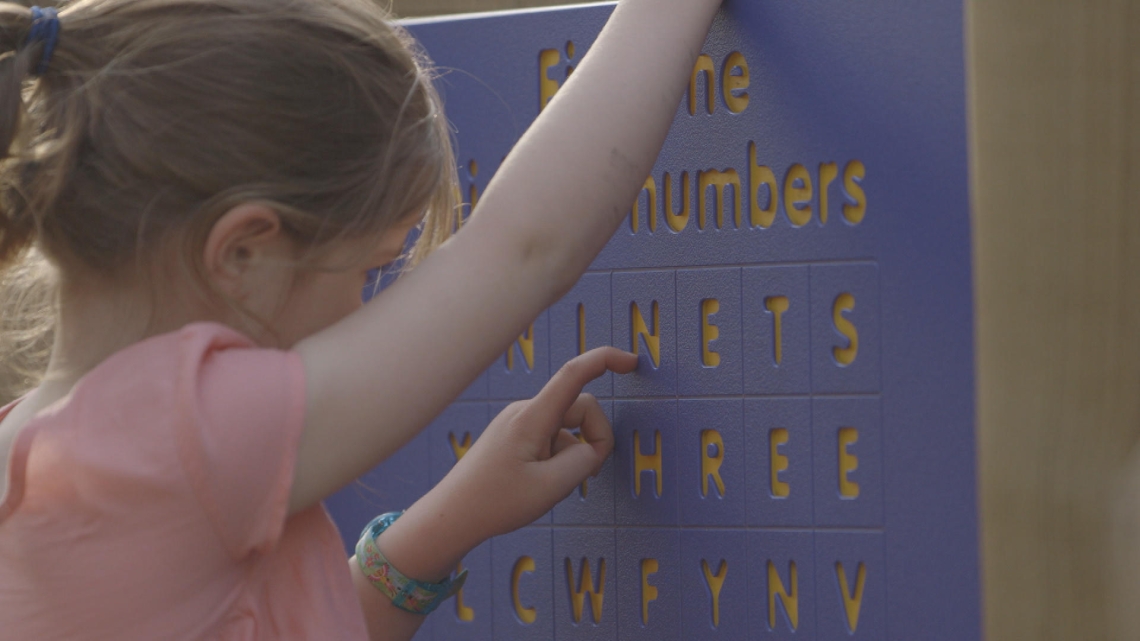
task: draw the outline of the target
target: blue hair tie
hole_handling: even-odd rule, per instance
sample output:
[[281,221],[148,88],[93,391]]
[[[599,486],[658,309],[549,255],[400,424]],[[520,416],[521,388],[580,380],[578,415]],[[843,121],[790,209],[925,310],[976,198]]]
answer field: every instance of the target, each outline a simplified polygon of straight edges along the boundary
[[60,28],[60,24],[55,8],[41,8],[34,5],[31,9],[32,17],[32,25],[25,46],[30,46],[38,42],[43,42],[43,49],[40,61],[33,74],[39,76],[45,73],[57,43]]

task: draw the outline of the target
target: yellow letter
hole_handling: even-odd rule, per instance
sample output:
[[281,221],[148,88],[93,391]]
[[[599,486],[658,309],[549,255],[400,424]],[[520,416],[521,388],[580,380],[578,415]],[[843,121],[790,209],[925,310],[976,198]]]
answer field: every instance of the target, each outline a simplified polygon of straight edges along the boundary
[[766,297],[764,301],[766,310],[773,314],[773,333],[774,355],[775,362],[778,366],[782,361],[782,314],[786,312],[789,308],[790,303],[788,298],[784,296],[775,296],[771,297]]
[[648,327],[635,301],[631,303],[631,350],[633,354],[639,355],[639,343],[638,336],[643,338],[648,348],[654,368],[660,366],[660,339],[659,306],[655,299],[651,304],[652,332]]
[[786,590],[773,563],[770,559],[767,563],[768,577],[768,599],[769,629],[774,630],[776,625],[776,598],[779,596],[790,621],[792,632],[798,628],[798,580],[796,564],[793,560],[789,562],[790,591]]
[[837,331],[847,338],[849,344],[845,347],[833,346],[833,355],[837,363],[843,366],[849,366],[855,361],[858,351],[858,334],[856,328],[848,319],[843,316],[843,311],[852,311],[855,307],[855,298],[849,293],[841,293],[835,300],[833,306],[833,322]]
[[698,78],[701,73],[704,73],[706,80],[706,86],[708,109],[708,114],[713,114],[715,107],[715,66],[711,56],[704,54],[698,58],[691,77],[689,97],[689,107],[691,116],[696,114],[696,97]]
[[472,440],[470,432],[465,432],[463,435],[462,440],[458,440],[453,432],[448,434],[449,442],[458,463],[470,448]]
[[663,493],[662,437],[660,430],[655,430],[655,451],[650,454],[642,454],[641,449],[639,431],[633,430],[633,439],[635,484],[635,496],[639,497],[641,490],[641,476],[643,472],[650,471],[654,472],[657,497],[661,497]]
[[643,625],[648,625],[649,602],[658,598],[658,592],[657,588],[649,584],[648,577],[659,571],[659,565],[657,559],[641,559],[642,608],[642,615]]
[[572,608],[572,616],[574,623],[581,623],[585,595],[589,593],[594,624],[601,623],[605,584],[606,567],[605,559],[599,559],[599,576],[597,586],[594,585],[588,560],[584,557],[581,563],[582,571],[578,587],[576,590],[571,559],[565,558],[565,566]]
[[[517,340],[517,345],[525,360],[527,371],[532,371],[534,367],[534,324],[532,323],[527,329]],[[506,356],[507,370],[513,370],[514,356],[513,357],[514,348],[513,344],[508,350]]]
[[[723,95],[726,104],[732,113],[741,113],[748,107],[750,100],[749,94],[743,91],[750,86],[750,74],[748,64],[743,54],[739,52],[733,52],[726,60],[723,71],[722,84]],[[732,70],[741,69],[740,75],[733,75]],[[740,95],[733,93],[740,90]]]
[[[702,497],[708,497],[708,481],[711,476],[721,497],[725,497],[725,486],[719,471],[724,459],[724,446],[722,437],[718,431],[710,429],[701,431],[700,437],[701,441],[701,481]],[[717,452],[715,456],[710,456],[708,452],[710,446],[715,446]]]
[[848,499],[858,498],[860,489],[857,482],[849,480],[848,474],[858,469],[858,457],[848,452],[848,446],[852,445],[858,441],[858,433],[855,428],[845,427],[838,430],[838,450],[839,488],[841,497]]
[[699,172],[698,217],[698,225],[700,229],[704,229],[706,224],[705,219],[707,207],[707,192],[710,187],[714,188],[716,213],[716,224],[718,229],[724,226],[723,219],[725,200],[725,192],[728,186],[732,186],[735,206],[734,221],[738,229],[742,223],[742,197],[741,182],[739,174],[735,169],[729,169],[723,172],[715,170],[707,170]]
[[709,317],[719,312],[719,302],[715,299],[703,299],[701,303],[702,331],[701,349],[702,355],[702,364],[706,367],[717,367],[720,363],[720,355],[711,349],[710,342],[719,338],[719,328],[711,322]]
[[537,610],[533,607],[523,607],[520,599],[519,582],[522,574],[534,572],[536,568],[533,557],[523,556],[517,560],[512,571],[511,590],[515,612],[520,621],[525,624],[530,624],[534,623],[537,617]]
[[[810,174],[804,166],[797,163],[790,167],[786,176],[784,186],[784,200],[785,210],[792,225],[796,227],[802,227],[810,222],[812,215],[811,201],[813,196],[813,188]],[[801,183],[800,187],[796,186],[797,182]]]
[[838,175],[838,167],[836,163],[830,162],[820,164],[820,218],[821,224],[826,224],[828,220],[828,193],[829,187]]
[[665,207],[664,213],[666,222],[672,231],[681,232],[689,222],[691,210],[691,190],[688,172],[681,172],[681,195],[682,205],[678,214],[673,206],[672,187],[672,177],[667,171],[664,175]]
[[584,304],[580,302],[577,309],[578,323],[578,354],[580,355],[585,353],[586,349],[586,320]]
[[[652,232],[656,230],[657,218],[656,219],[657,207],[657,186],[654,178],[651,175],[644,184],[642,192],[648,192],[647,203],[647,218],[649,230]],[[633,206],[631,214],[631,231],[636,234],[639,230],[639,224],[640,192]]]
[[844,172],[844,183],[846,192],[855,201],[855,205],[843,204],[843,215],[850,224],[858,224],[863,220],[866,209],[866,196],[861,184],[865,176],[865,168],[862,162],[858,160],[852,160],[846,166]]
[[[465,605],[463,599],[463,590],[461,587],[456,593],[456,612],[458,620],[465,622],[472,622],[475,618],[475,613],[473,608]],[[456,572],[458,574],[464,570],[461,562],[457,567]]]
[[866,579],[866,567],[862,562],[858,563],[855,589],[853,597],[849,590],[847,576],[842,564],[837,561],[836,566],[837,576],[840,586],[846,614],[849,632],[853,634],[856,630],[858,622]]
[[722,559],[715,575],[710,571],[709,563],[703,559],[701,561],[702,570],[711,593],[712,597],[712,609],[713,627],[719,627],[719,595],[723,586],[727,573],[727,565],[726,560]]
[[540,51],[539,64],[540,76],[539,78],[540,112],[545,109],[560,87],[559,82],[549,77],[549,71],[560,64],[562,59],[560,51],[556,49],[549,49]]
[[771,495],[776,498],[787,498],[790,494],[790,485],[779,478],[780,473],[787,470],[789,466],[789,461],[787,457],[779,452],[780,446],[789,442],[789,431],[784,428],[776,428],[769,431],[770,456],[770,477]]
[[[771,169],[758,163],[757,145],[750,141],[749,148],[751,171],[750,170],[751,227],[770,228],[775,220],[779,196],[778,188],[775,176]],[[769,190],[769,200],[767,208],[760,208],[757,193],[760,185],[767,185]]]

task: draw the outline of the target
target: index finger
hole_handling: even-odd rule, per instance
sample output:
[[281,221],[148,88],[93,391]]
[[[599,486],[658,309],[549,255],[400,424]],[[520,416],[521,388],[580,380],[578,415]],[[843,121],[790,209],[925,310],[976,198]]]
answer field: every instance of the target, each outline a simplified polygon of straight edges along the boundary
[[565,412],[578,397],[585,385],[608,371],[625,374],[631,372],[638,366],[638,356],[614,347],[601,347],[589,351],[572,359],[560,368],[536,396],[534,400],[540,402],[540,406],[554,406],[560,414]]

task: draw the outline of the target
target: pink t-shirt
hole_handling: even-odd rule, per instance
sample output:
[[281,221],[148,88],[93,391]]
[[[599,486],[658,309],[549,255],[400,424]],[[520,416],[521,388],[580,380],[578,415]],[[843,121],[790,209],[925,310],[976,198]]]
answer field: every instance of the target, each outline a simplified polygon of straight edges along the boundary
[[61,639],[166,640],[367,639],[367,633],[338,532],[321,505],[288,518],[287,505],[304,414],[304,378],[300,358],[294,353],[256,348],[246,337],[217,324],[197,324],[138,343],[112,356],[82,378],[68,397],[33,418],[18,434],[9,461],[7,492],[0,504],[0,638],[45,641]]

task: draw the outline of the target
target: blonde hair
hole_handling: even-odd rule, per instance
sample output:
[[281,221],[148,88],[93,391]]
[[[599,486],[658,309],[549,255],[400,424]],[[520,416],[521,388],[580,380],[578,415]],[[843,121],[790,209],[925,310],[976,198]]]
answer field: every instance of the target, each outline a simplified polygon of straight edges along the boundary
[[[308,248],[310,258],[340,238],[376,235],[408,216],[426,212],[423,231],[410,259],[411,264],[449,237],[456,213],[456,171],[449,131],[425,60],[410,37],[373,0],[77,0],[60,6],[60,38],[44,74],[31,77],[42,56],[43,43],[25,43],[32,25],[31,11],[23,5],[0,2],[0,282],[4,288],[0,316],[0,355],[9,366],[45,343],[44,305],[52,299],[33,281],[29,250],[35,248],[65,275],[73,269],[113,278],[144,265],[173,244],[199,276],[201,248],[215,220],[232,207],[250,201],[268,204],[279,214],[285,232]],[[25,372],[21,384],[35,383]]]

